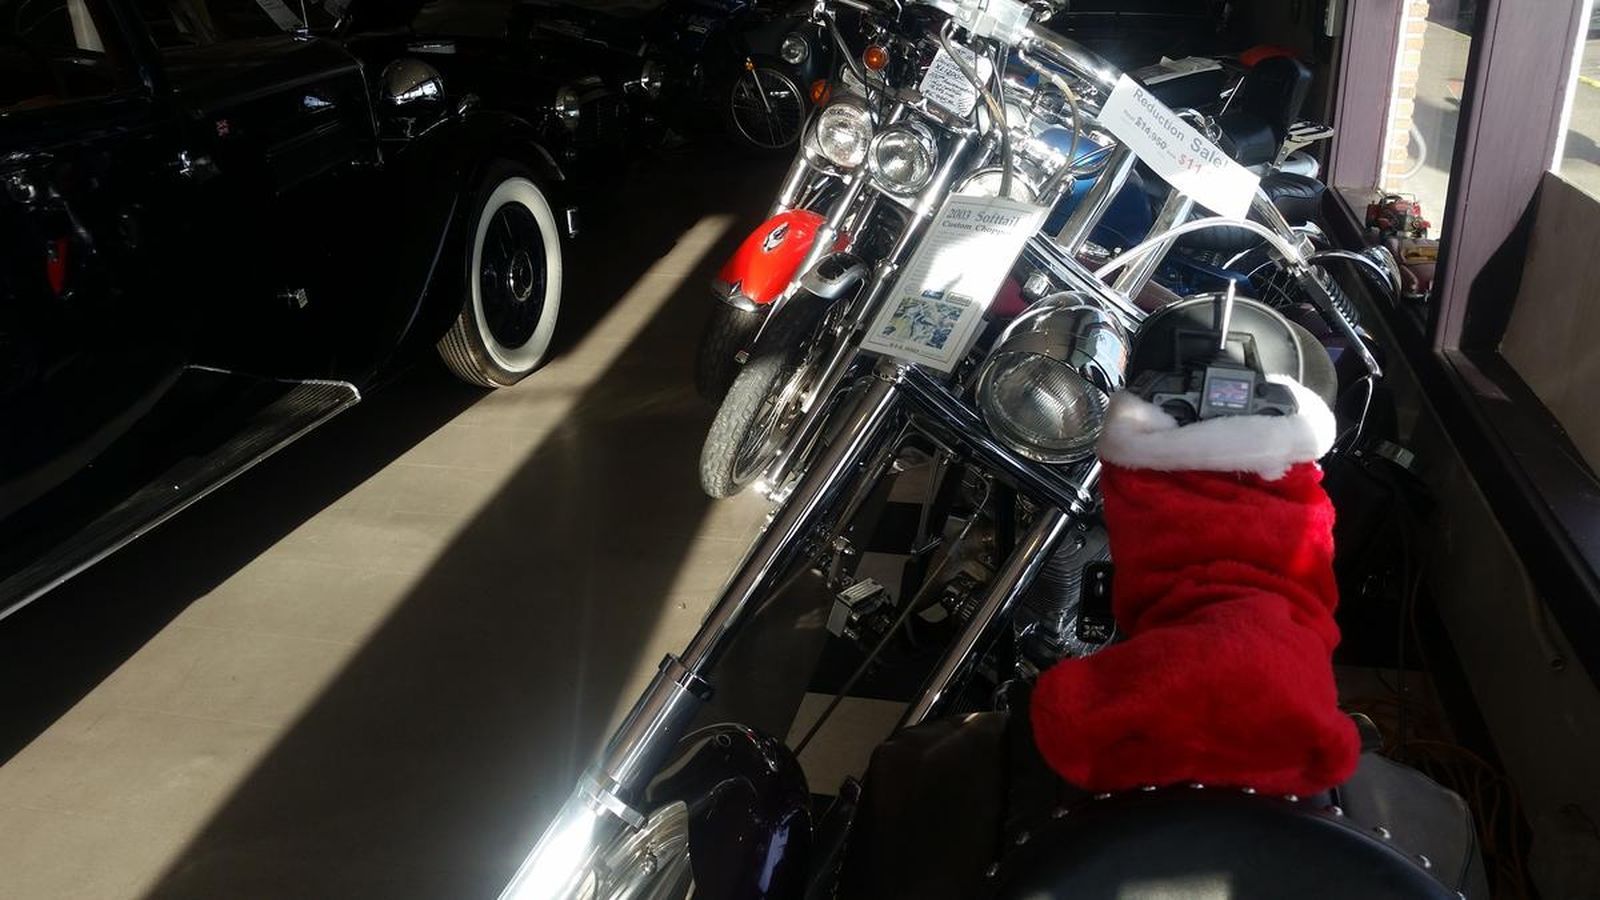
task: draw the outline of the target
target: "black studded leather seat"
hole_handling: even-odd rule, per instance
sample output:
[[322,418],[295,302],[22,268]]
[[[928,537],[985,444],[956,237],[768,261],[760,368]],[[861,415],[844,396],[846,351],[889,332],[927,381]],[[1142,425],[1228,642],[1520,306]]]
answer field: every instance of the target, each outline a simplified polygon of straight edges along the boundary
[[1237,900],[1294,897],[1363,900],[1455,900],[1456,891],[1448,888],[1390,838],[1315,805],[1233,791],[1177,788],[1088,801],[1042,828],[1003,861],[995,876],[999,898],[1106,900],[1134,897],[1197,900]]
[[1394,898],[1486,900],[1489,896],[1471,815],[1461,797],[1414,770],[1367,751],[1349,782],[1315,797],[1283,798],[1228,788],[1174,787],[1095,798],[1050,774],[1033,748],[1025,717],[984,713],[936,720],[896,733],[873,754],[841,873],[840,898],[916,897],[920,900],[963,900],[975,897],[1093,900],[1318,898],[1322,900],[1379,900]]

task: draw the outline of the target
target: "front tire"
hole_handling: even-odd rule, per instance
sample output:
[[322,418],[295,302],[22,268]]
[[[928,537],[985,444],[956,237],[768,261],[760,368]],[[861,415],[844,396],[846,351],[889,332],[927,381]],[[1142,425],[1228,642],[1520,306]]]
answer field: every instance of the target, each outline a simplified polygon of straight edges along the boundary
[[823,335],[822,300],[798,295],[769,325],[724,397],[707,435],[700,459],[700,475],[703,491],[713,499],[736,495],[761,475],[781,447],[785,436],[798,418],[800,401],[819,361]]
[[697,349],[694,375],[697,392],[707,400],[720,401],[727,393],[741,368],[736,360],[736,354],[748,349],[764,318],[763,312],[739,309],[721,301],[716,301],[708,319]]
[[807,98],[803,88],[784,72],[770,66],[758,63],[739,73],[725,93],[725,117],[728,134],[739,145],[758,154],[779,154],[789,151],[799,138],[805,124],[807,112]]
[[548,356],[560,310],[563,267],[559,230],[552,206],[530,170],[515,162],[500,159],[490,166],[473,199],[472,212],[466,231],[462,308],[455,321],[436,346],[444,364],[459,378],[473,385],[495,388],[512,386],[544,363]]

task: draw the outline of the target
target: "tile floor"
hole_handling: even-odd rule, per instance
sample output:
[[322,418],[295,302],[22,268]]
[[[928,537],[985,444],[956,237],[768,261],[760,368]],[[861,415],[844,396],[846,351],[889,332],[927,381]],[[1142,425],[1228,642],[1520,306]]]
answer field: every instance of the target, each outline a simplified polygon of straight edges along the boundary
[[692,391],[689,360],[706,311],[708,276],[766,205],[783,165],[685,159],[654,164],[633,175],[643,208],[592,210],[587,241],[570,257],[560,358],[518,388],[487,394],[454,385],[436,365],[423,365],[158,532],[0,626],[0,898],[150,898],[493,897],[602,737],[668,650],[680,646],[758,527],[765,508],[752,499],[713,503],[700,495],[694,467],[712,408]]

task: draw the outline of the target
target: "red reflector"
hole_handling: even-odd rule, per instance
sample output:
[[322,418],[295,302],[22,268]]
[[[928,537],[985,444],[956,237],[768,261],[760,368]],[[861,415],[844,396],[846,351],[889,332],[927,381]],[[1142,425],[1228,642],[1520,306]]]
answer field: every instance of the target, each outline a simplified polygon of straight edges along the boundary
[[878,45],[869,45],[863,53],[863,64],[872,71],[880,71],[887,66],[889,59],[888,51],[883,47]]

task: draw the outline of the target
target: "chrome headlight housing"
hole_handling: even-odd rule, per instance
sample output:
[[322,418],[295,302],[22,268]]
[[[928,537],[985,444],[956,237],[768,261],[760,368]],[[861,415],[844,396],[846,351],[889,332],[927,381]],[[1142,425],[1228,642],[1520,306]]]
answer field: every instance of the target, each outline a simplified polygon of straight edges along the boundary
[[[988,166],[976,170],[957,184],[954,193],[964,196],[989,197],[999,197],[1003,180],[1001,167],[997,166]],[[1014,170],[1010,190],[1010,199],[1022,202],[1034,202],[1038,192],[1035,179],[1025,170]]]
[[937,159],[937,146],[930,131],[918,122],[893,125],[877,135],[870,144],[867,159],[869,169],[876,180],[889,191],[901,194],[913,194],[927,185],[933,173]]
[[1103,424],[1110,394],[1122,385],[1130,346],[1124,329],[1083,293],[1063,292],[1040,299],[1008,327],[981,368],[976,383],[976,402],[982,417],[996,439],[1026,458],[1049,464],[1071,463],[1091,455]]
[[380,76],[381,86],[380,95],[385,104],[393,108],[402,108],[424,106],[442,106],[445,97],[443,79],[439,72],[426,62],[412,58],[402,58],[390,62],[383,69]]
[[569,85],[561,87],[557,92],[553,102],[553,109],[558,120],[568,131],[577,131],[580,122],[582,100],[578,90],[574,87]]
[[810,54],[809,43],[803,35],[792,32],[785,35],[780,42],[779,57],[787,64],[797,66],[805,62]]
[[842,100],[829,105],[814,119],[805,140],[805,151],[810,159],[823,161],[842,170],[853,170],[865,161],[873,133],[872,117],[866,107],[852,100]]
[[647,59],[643,63],[638,82],[639,87],[645,95],[653,99],[659,97],[663,90],[666,80],[664,67],[654,60]]

